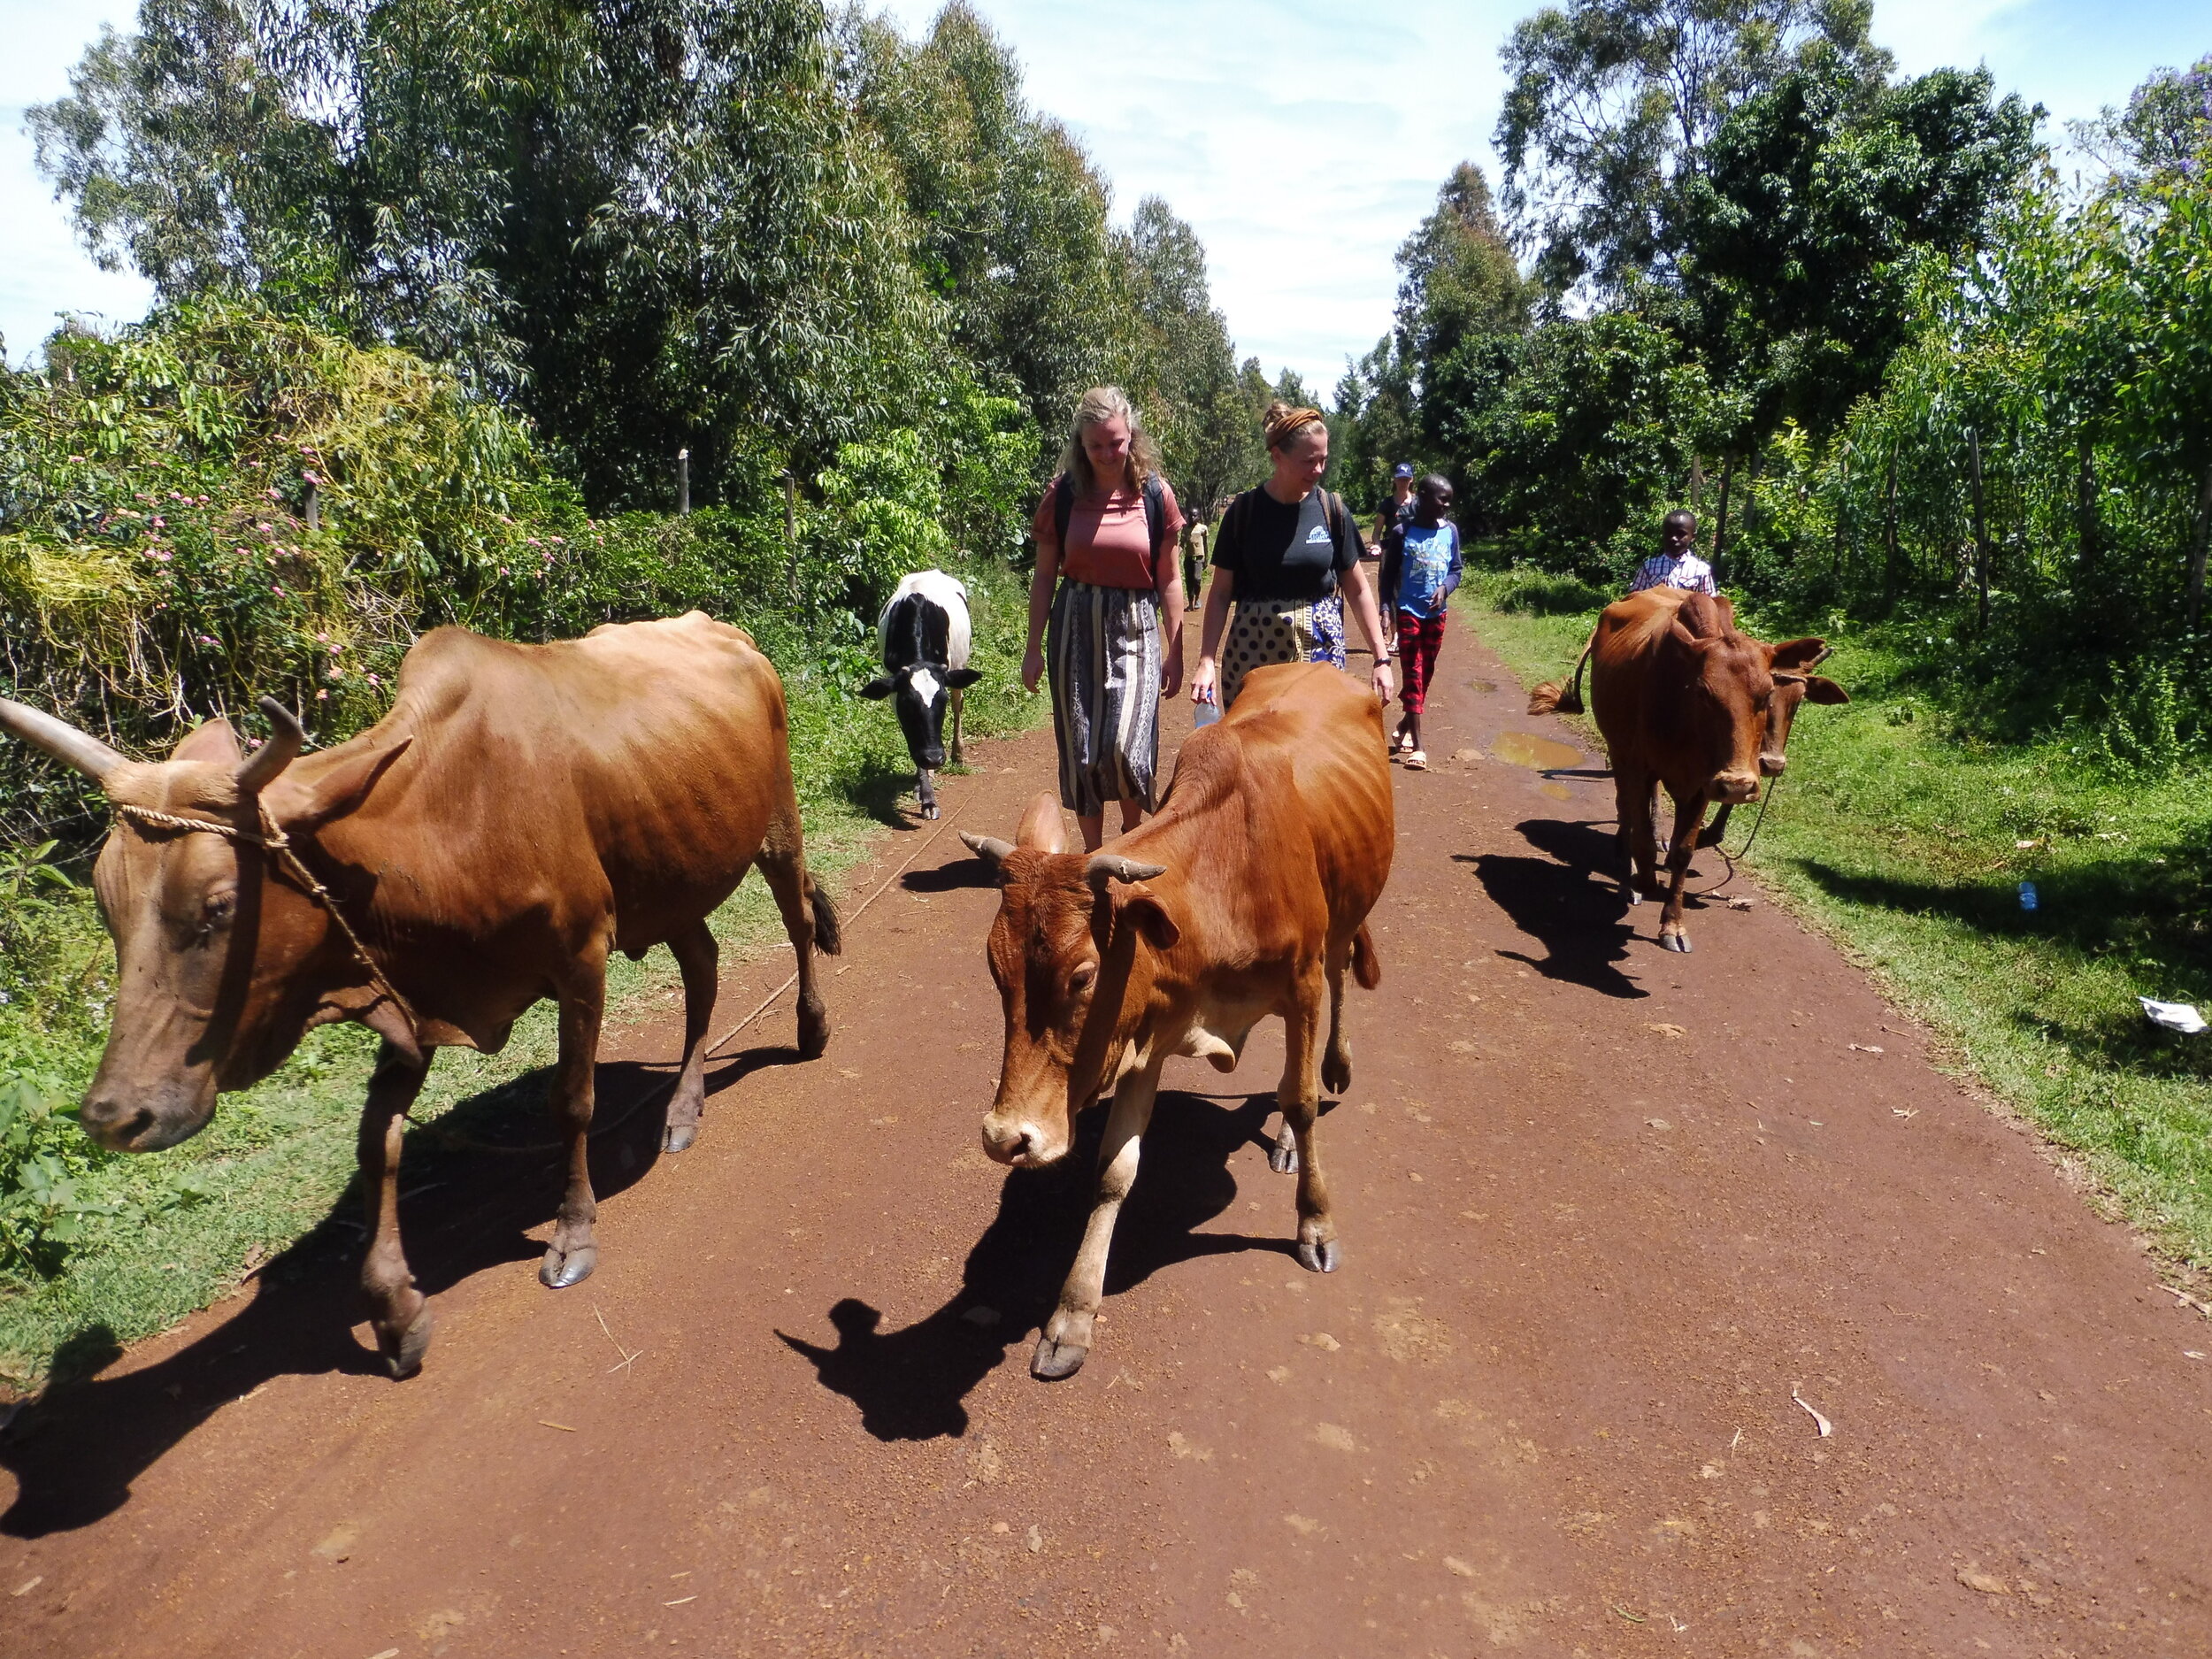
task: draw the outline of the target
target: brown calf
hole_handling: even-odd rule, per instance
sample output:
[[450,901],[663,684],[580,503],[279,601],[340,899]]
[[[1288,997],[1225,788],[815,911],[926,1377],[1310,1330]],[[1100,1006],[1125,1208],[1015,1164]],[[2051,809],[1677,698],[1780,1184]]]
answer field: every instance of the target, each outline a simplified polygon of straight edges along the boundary
[[1394,808],[1379,708],[1369,692],[1331,666],[1299,663],[1253,670],[1229,715],[1187,741],[1159,814],[1097,856],[1064,853],[1056,803],[1040,795],[1025,818],[1016,843],[964,835],[971,849],[998,870],[1003,897],[987,949],[1007,1021],[1002,1078],[981,1133],[988,1155],[1021,1168],[1052,1164],[1069,1152],[1076,1114],[1112,1087],[1096,1201],[1076,1261],[1032,1361],[1034,1376],[1061,1379],[1079,1369],[1090,1348],[1116,1215],[1133,1179],[1164,1062],[1179,1053],[1233,1071],[1252,1026],[1271,1014],[1286,1020],[1286,1057],[1277,1094],[1286,1121],[1271,1164],[1297,1172],[1298,1257],[1312,1271],[1333,1271],[1341,1259],[1314,1134],[1321,1087],[1341,1094],[1352,1075],[1342,1014],[1346,969],[1366,988],[1379,982],[1379,964],[1364,922],[1386,881],[1395,840]]
[[745,634],[695,612],[680,618],[600,628],[582,641],[518,646],[444,627],[408,653],[394,708],[372,729],[337,748],[302,757],[302,729],[280,705],[264,700],[276,735],[250,758],[223,720],[201,726],[164,763],[136,763],[52,717],[0,699],[0,726],[99,781],[118,815],[94,874],[119,964],[111,1038],[81,1115],[86,1131],[110,1148],[151,1151],[185,1141],[212,1118],[219,1091],[247,1088],[280,1065],[309,1027],[352,1018],[383,1038],[360,1128],[359,1154],[373,1235],[363,1275],[380,1347],[395,1376],[419,1368],[433,1324],[402,1252],[396,1208],[403,1122],[439,1046],[498,1051],[518,1015],[542,997],[558,1002],[560,1048],[552,1102],[567,1143],[567,1187],[540,1277],[556,1288],[581,1281],[596,1262],[587,1153],[607,957],[667,943],[682,968],[687,1042],[664,1141],[672,1152],[691,1144],[703,1098],[703,1050],[716,990],[717,948],[705,919],[758,861],[797,955],[801,1050],[818,1055],[828,1039],[812,951],[839,949],[836,916],[805,870],[780,678]]

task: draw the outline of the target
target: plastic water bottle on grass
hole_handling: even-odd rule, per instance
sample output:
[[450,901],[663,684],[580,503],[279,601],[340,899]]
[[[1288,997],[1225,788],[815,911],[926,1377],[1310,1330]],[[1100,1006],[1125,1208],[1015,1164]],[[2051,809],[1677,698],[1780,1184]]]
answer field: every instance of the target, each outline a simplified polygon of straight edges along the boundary
[[2023,880],[2018,885],[2018,902],[2023,912],[2032,913],[2039,910],[2039,900],[2036,884],[2031,880]]

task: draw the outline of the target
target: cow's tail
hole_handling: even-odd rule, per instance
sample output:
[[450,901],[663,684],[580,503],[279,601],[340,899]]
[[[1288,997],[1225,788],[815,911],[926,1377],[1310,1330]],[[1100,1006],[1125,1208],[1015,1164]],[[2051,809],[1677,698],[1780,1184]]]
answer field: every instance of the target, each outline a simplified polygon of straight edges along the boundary
[[1363,989],[1372,990],[1379,986],[1381,977],[1381,964],[1368,926],[1363,922],[1354,935],[1351,963],[1356,983]]
[[1531,695],[1527,711],[1532,715],[1557,713],[1578,714],[1585,711],[1580,689],[1580,680],[1595,640],[1594,631],[1578,656],[1571,679],[1563,687],[1557,682],[1546,682],[1538,686]]
[[823,955],[841,956],[842,948],[841,926],[838,914],[826,889],[810,875],[807,881],[813,921],[815,948]]

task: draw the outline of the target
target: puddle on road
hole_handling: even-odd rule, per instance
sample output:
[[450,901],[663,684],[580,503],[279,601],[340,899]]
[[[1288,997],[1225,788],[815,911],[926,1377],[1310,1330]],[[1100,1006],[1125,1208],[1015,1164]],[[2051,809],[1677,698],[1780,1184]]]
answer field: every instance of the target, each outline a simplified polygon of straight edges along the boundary
[[1571,745],[1529,733],[1515,732],[1500,733],[1491,744],[1491,753],[1498,759],[1512,764],[1542,771],[1573,768],[1583,759],[1582,753]]
[[1572,794],[1566,785],[1548,780],[1538,786],[1538,792],[1545,796],[1563,802],[1572,800]]

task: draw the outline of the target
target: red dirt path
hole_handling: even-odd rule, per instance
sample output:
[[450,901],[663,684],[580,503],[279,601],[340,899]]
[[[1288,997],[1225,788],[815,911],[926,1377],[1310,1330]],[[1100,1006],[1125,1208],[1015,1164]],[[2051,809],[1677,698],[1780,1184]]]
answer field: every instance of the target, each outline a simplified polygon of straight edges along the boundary
[[[1463,628],[1448,643],[1428,736],[1436,771],[1399,781],[1400,854],[1377,920],[1384,987],[1351,998],[1356,1084],[1324,1122],[1347,1264],[1325,1279],[1295,1264],[1291,1182],[1269,1172],[1259,1136],[1280,1051],[1271,1024],[1233,1078],[1177,1061],[1120,1226],[1097,1347],[1071,1383],[1033,1382],[1027,1356],[1074,1247],[1087,1180],[1075,1169],[1007,1177],[976,1149],[1000,1033],[980,946],[996,897],[948,833],[860,920],[827,987],[837,1030],[826,1060],[791,1064],[787,1001],[743,1034],[692,1153],[657,1159],[648,1111],[599,1145],[601,1266],[584,1286],[548,1293],[532,1271],[558,1188],[549,1160],[426,1153],[411,1164],[410,1248],[441,1320],[424,1375],[398,1386],[375,1373],[351,1288],[356,1235],[340,1222],[303,1242],[240,1295],[26,1415],[0,1447],[0,1649],[11,1655],[472,1655],[1147,1653],[2202,1655],[2212,1652],[2212,1326],[2154,1289],[2154,1267],[2123,1231],[2095,1217],[2029,1139],[1931,1068],[1923,1041],[1835,951],[1771,906],[1692,910],[1693,956],[1657,951],[1650,905],[1625,919],[1603,879],[1610,788],[1485,758],[1500,732],[1570,735],[1523,716],[1512,681]],[[1048,733],[979,748],[978,774],[944,787],[949,822],[1002,835],[1051,772]],[[899,832],[848,887],[848,911],[938,828]],[[724,1024],[783,977],[773,958],[726,976]],[[672,1010],[610,1048],[657,1066],[674,1054]],[[603,1115],[641,1086],[638,1064],[603,1072]],[[543,1138],[533,1118],[496,1124],[511,1140]]]

